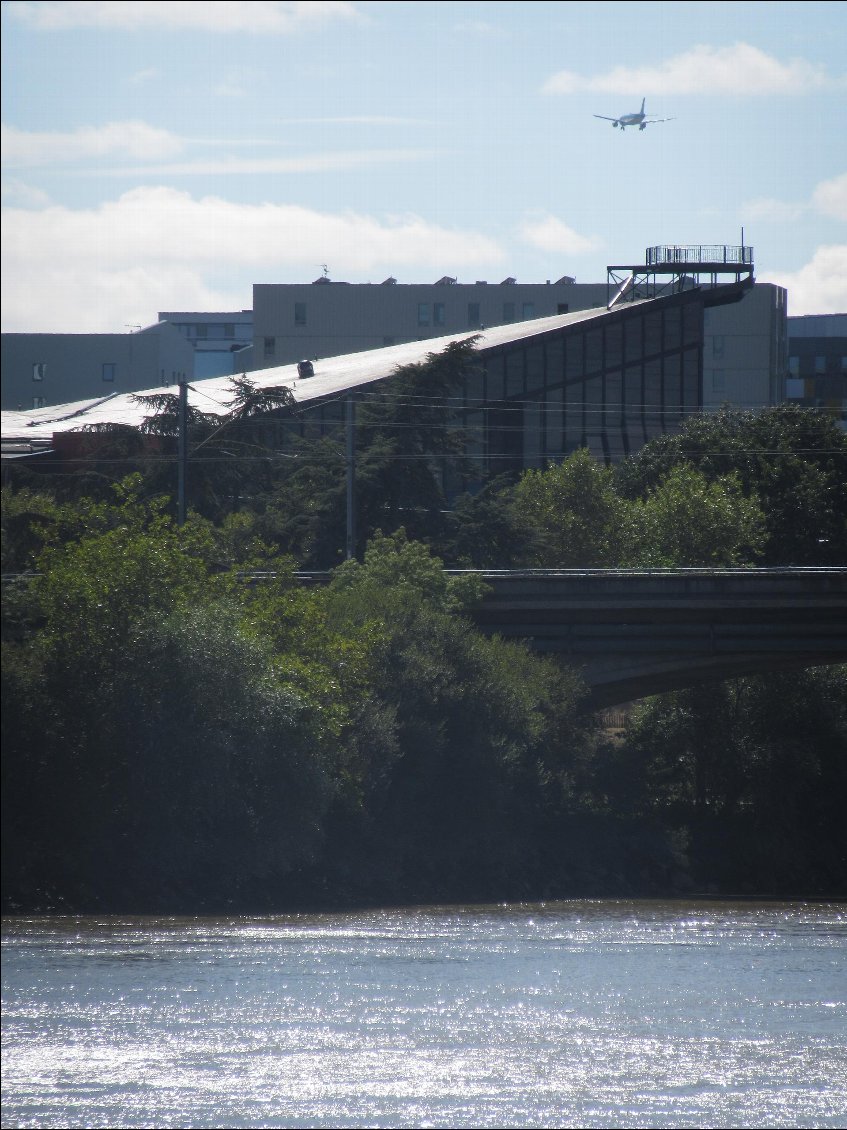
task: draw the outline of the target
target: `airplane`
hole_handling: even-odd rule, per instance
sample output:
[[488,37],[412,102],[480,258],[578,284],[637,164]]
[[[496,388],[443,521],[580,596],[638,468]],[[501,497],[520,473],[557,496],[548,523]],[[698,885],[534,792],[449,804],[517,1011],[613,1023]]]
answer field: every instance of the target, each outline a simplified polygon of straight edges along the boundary
[[642,100],[641,110],[637,113],[626,114],[616,118],[611,118],[604,116],[595,114],[594,117],[612,122],[614,128],[620,127],[622,131],[628,126],[638,126],[639,130],[644,130],[648,124],[656,124],[662,122],[673,120],[674,119],[647,119],[645,113],[646,98]]

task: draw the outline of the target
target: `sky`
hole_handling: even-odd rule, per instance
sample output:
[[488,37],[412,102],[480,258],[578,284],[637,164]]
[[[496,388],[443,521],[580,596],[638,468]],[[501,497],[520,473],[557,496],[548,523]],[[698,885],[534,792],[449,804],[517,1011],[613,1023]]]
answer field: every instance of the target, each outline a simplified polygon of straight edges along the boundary
[[[323,274],[337,281],[377,283],[392,275],[401,283],[489,280],[605,282],[607,265],[642,263],[646,247],[661,244],[739,244],[753,245],[757,280],[788,287],[789,314],[847,312],[847,3],[745,3],[371,2],[175,0],[96,2],[3,0],[2,9],[2,322],[3,332],[123,332],[156,322],[159,310],[233,311],[252,308],[252,284],[310,282]],[[645,97],[648,115],[669,121],[623,132],[597,117],[636,112]]]

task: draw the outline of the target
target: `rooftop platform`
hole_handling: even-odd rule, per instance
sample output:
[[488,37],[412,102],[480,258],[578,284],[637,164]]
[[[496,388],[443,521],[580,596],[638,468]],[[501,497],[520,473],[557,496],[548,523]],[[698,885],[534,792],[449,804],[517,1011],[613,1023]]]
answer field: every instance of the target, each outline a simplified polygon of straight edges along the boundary
[[[644,263],[607,265],[607,310],[623,301],[643,300],[702,286],[721,288],[723,293],[706,297],[706,305],[724,304],[741,298],[745,290],[754,284],[754,261],[753,248],[746,245],[658,245],[646,249]],[[737,287],[737,295],[730,292],[727,287]]]

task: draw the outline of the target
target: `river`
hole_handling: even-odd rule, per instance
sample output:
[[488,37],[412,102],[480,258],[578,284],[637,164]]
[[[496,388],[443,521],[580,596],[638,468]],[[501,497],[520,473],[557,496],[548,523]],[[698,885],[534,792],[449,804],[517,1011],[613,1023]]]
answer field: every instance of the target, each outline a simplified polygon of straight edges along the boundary
[[847,908],[841,904],[600,900],[482,907],[438,907],[254,918],[9,918],[3,924],[3,1127],[847,1127]]

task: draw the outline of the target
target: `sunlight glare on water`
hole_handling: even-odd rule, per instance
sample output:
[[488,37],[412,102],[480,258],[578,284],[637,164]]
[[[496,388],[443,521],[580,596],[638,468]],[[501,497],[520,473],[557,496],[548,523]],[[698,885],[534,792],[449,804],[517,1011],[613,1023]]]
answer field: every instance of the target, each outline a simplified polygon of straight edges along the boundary
[[16,918],[4,921],[3,1127],[307,1127],[846,1126],[847,1112],[847,913],[838,905],[600,901],[523,906],[426,908],[247,919]]

